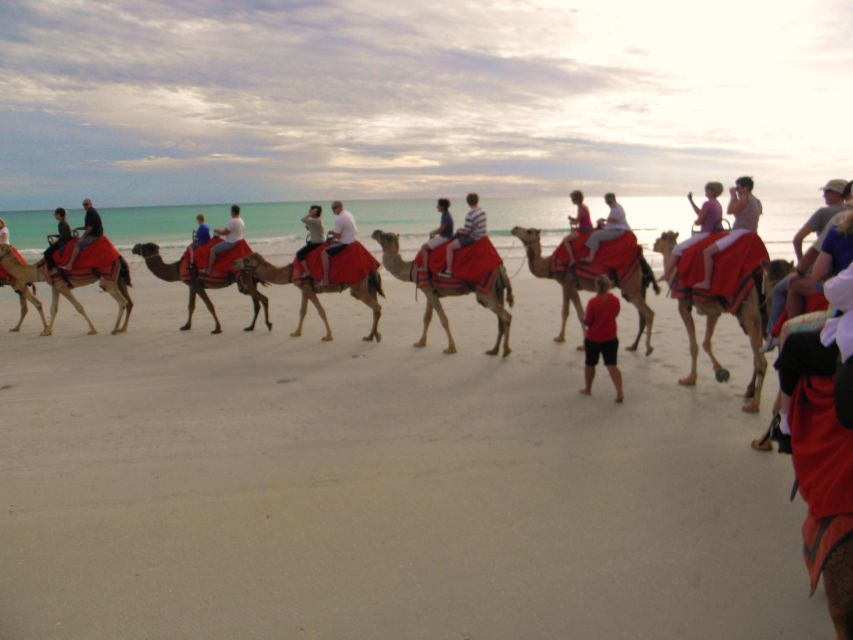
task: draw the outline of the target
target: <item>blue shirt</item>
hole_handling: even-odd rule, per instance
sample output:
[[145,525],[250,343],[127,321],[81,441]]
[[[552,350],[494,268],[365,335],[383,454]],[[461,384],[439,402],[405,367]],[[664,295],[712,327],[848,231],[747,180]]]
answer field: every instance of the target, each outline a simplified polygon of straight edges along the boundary
[[853,235],[844,236],[837,232],[837,227],[833,227],[828,233],[821,247],[821,251],[829,254],[832,258],[832,270],[833,274],[838,274],[849,266],[853,260]]
[[441,215],[440,225],[444,225],[444,229],[442,233],[442,237],[450,239],[453,235],[454,229],[454,222],[452,217],[449,211],[443,211]]
[[200,224],[195,232],[195,238],[194,245],[199,246],[203,245],[210,241],[210,231],[209,227],[205,224]]

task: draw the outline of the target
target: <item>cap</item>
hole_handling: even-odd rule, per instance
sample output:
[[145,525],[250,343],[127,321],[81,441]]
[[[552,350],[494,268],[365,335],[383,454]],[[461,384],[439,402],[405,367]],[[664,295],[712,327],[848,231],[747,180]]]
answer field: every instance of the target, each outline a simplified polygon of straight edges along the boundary
[[843,179],[832,179],[827,182],[822,188],[821,186],[821,191],[831,191],[835,192],[839,194],[843,194],[847,185],[847,181]]

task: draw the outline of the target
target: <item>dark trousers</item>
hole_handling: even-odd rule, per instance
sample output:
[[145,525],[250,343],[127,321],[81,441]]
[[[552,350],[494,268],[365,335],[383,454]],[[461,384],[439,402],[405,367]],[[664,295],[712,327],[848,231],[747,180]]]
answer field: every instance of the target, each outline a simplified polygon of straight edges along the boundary
[[835,341],[828,347],[824,347],[820,340],[820,332],[803,332],[789,335],[779,356],[773,366],[779,371],[780,388],[788,397],[793,394],[800,377],[806,375],[812,375],[831,376],[835,374],[839,352]]
[[43,255],[49,269],[50,270],[56,269],[56,264],[54,258],[54,254],[58,252],[61,253],[65,246],[64,244],[54,243],[47,248],[44,252]]
[[316,248],[323,246],[324,243],[319,243],[307,242],[307,244],[300,249],[296,254],[296,258],[299,262],[304,261],[308,254],[312,252]]

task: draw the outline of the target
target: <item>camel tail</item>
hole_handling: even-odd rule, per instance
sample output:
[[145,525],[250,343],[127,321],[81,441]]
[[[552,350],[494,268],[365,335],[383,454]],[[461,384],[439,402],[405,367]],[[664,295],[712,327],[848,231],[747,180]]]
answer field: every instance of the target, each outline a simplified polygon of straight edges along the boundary
[[380,275],[378,269],[373,271],[369,274],[368,279],[369,288],[374,290],[383,297],[386,297],[382,288],[381,276]]
[[653,271],[643,256],[640,256],[640,265],[642,276],[641,288],[644,300],[647,288],[651,285],[656,295],[659,295],[661,290]]
[[507,303],[511,309],[514,305],[514,295],[510,279],[507,274],[505,267],[501,264],[499,275],[500,286],[505,290]]
[[119,256],[120,264],[120,269],[119,276],[124,279],[128,287],[132,286],[129,266],[123,256]]

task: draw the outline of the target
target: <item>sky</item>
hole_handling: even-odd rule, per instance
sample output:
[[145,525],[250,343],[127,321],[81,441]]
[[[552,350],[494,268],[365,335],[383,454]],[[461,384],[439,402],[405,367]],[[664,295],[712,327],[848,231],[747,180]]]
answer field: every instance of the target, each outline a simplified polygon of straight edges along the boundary
[[714,2],[609,0],[433,0],[428,4],[385,0],[193,1],[0,0],[0,210],[74,206],[86,195],[106,206],[280,201],[319,198],[430,198],[476,191],[491,197],[563,195],[578,187],[591,194],[682,195],[716,179],[728,185],[739,175],[754,176],[757,196],[810,196],[830,178],[853,178],[847,138],[853,39],[849,34],[853,3],[833,0],[718,0]]

